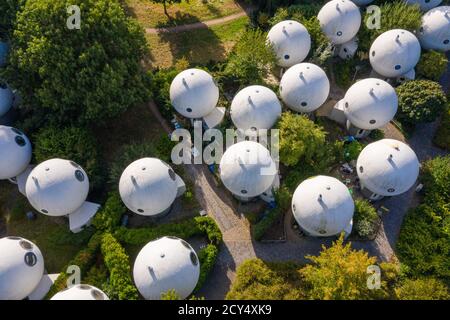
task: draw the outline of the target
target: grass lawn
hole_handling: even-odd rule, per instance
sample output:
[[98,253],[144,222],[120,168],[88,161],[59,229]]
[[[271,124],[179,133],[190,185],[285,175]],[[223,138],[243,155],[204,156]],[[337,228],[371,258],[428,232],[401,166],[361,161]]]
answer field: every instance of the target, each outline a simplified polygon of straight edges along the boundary
[[0,223],[5,225],[4,234],[0,234],[0,237],[7,236],[19,236],[28,239],[37,245],[40,249],[44,257],[46,270],[50,273],[59,273],[62,269],[84,246],[90,235],[90,231],[86,231],[79,234],[71,234],[68,223],[65,218],[51,218],[39,213],[37,217],[34,221],[29,221],[24,214],[32,209],[26,199],[17,190],[16,186],[4,181],[0,183]]
[[231,50],[242,32],[244,31],[250,19],[246,16],[222,25],[214,26],[209,29],[200,29],[182,33],[148,34],[146,35],[149,46],[150,54],[150,58],[153,67],[161,67],[163,68],[172,66],[176,60],[185,57],[191,64],[205,64],[212,60],[215,61],[223,61]]
[[172,26],[210,20],[227,16],[240,12],[242,8],[238,1],[232,0],[182,0],[182,2],[177,4],[167,5],[167,10],[171,19],[166,16],[162,4],[155,3],[150,0],[122,0],[124,6],[128,14],[136,18],[144,28],[161,27]]

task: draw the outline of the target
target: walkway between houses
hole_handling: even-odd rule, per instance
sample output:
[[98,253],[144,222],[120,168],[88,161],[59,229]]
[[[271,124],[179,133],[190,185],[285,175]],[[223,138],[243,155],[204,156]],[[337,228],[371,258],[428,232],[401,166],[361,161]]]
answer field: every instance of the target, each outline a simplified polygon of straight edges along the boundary
[[256,9],[253,7],[247,7],[240,12],[224,17],[211,20],[198,22],[194,23],[181,25],[172,27],[158,28],[145,28],[146,33],[150,34],[167,33],[176,33],[194,30],[199,29],[206,29],[216,25],[220,25],[228,22],[236,20],[247,15],[249,15]]

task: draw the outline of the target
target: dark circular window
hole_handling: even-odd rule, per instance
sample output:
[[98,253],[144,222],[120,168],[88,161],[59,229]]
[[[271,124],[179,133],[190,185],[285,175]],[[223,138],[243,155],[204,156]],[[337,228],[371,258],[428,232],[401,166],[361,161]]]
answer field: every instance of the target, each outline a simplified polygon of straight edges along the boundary
[[198,265],[198,261],[197,257],[195,253],[191,251],[190,256],[191,261],[195,266]]
[[370,120],[369,124],[370,123],[371,124],[375,124],[376,122],[376,120]]
[[92,289],[91,292],[92,297],[96,300],[104,300],[104,298],[103,294],[99,291],[95,289]]
[[180,239],[180,240],[184,247],[185,247],[190,250],[191,250],[191,248],[189,244],[184,240]]
[[344,48],[343,50],[346,54],[348,52],[347,48]]
[[80,170],[76,170],[75,172],[75,176],[78,181],[83,182],[85,179],[84,173]]
[[361,167],[360,165],[359,169],[360,173],[363,173],[364,170],[362,165]]
[[248,193],[247,190],[241,190],[242,195],[243,194],[247,194]]
[[342,36],[343,32],[342,31],[338,31],[337,34],[337,36],[340,36],[338,37]]
[[169,169],[168,172],[169,175],[172,180],[174,181],[176,180],[176,176],[175,172],[171,169]]
[[252,132],[253,131],[257,131],[257,128],[255,127],[251,127]]
[[138,209],[136,210],[140,213],[144,213],[144,210],[142,209]]
[[319,234],[326,234],[326,230],[322,230],[324,229],[320,230],[319,229]]
[[23,133],[19,130],[15,128],[11,128],[12,131],[17,134],[23,136]]
[[448,39],[447,39],[442,42],[446,45],[449,44],[450,40]]
[[31,267],[32,267],[37,264],[37,259],[36,255],[32,252],[29,252],[25,254],[24,259],[25,264]]
[[28,250],[30,250],[34,247],[33,246],[30,242],[23,240],[21,240],[19,244],[23,249]]
[[349,103],[347,101],[345,104],[345,108],[348,108],[349,107]]
[[395,68],[395,70],[400,70],[401,69],[401,65],[397,65],[393,68]]
[[387,190],[390,194],[391,193],[395,192],[395,189],[394,188],[390,188]]
[[293,211],[296,211],[296,207],[294,203],[293,207]]
[[284,55],[284,59],[287,60],[291,59],[290,58],[290,55],[286,55],[288,54]]
[[48,214],[48,210],[44,209],[43,209],[40,211],[46,214]]
[[375,57],[376,53],[375,51],[372,51],[372,56]]
[[303,102],[302,101],[301,106],[305,107],[309,104],[307,102]]
[[24,138],[20,136],[16,136],[15,138],[15,142],[21,147],[25,146],[26,144],[26,142]]
[[186,108],[186,111],[190,113],[192,112],[192,108]]

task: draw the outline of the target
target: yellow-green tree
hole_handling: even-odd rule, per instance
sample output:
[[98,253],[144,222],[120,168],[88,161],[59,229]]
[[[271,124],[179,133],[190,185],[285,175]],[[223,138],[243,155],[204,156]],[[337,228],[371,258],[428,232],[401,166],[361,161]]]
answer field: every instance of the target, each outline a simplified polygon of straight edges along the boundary
[[448,300],[450,297],[447,286],[441,281],[434,278],[422,278],[414,280],[409,279],[404,282],[401,286],[395,289],[396,294],[399,300]]

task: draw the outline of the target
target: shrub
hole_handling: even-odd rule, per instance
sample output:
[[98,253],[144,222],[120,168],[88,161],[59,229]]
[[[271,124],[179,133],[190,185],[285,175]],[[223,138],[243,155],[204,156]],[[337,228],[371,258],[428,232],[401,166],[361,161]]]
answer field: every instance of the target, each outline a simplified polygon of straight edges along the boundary
[[26,0],[3,0],[0,4],[0,36],[3,34],[12,33],[13,29],[13,26],[15,22],[17,13],[21,8],[24,4]]
[[198,229],[202,232],[206,234],[211,244],[218,245],[222,242],[222,234],[218,226],[214,220],[212,218],[208,217],[195,217],[194,220],[196,224]]
[[364,147],[364,145],[358,141],[353,141],[344,146],[344,155],[345,161],[349,161],[356,160],[363,149]]
[[276,56],[272,48],[266,44],[266,36],[261,30],[249,30],[244,33],[236,44],[227,61],[224,71],[224,76],[232,79],[240,85],[244,86],[252,84],[264,84],[264,79],[267,75],[269,70],[275,66],[276,60]]
[[137,300],[139,296],[137,289],[135,287],[131,278],[131,271],[129,258],[124,249],[116,239],[109,233],[105,233],[102,237],[101,244],[101,249],[107,269],[109,270],[109,285],[111,286],[110,297],[111,299],[126,300]]
[[96,287],[103,290],[107,285],[108,275],[108,271],[103,263],[99,265],[94,265],[87,273],[82,282],[85,284],[88,284]]
[[168,69],[162,69],[150,74],[151,80],[151,86],[150,86],[155,102],[159,108],[161,113],[167,120],[171,120],[173,116],[173,108],[170,99],[170,87],[171,83],[178,73],[183,70],[178,70],[175,68]]
[[432,278],[422,278],[414,280],[411,279],[405,280],[403,284],[399,288],[395,289],[396,294],[398,299],[403,300],[448,300],[450,296],[448,292],[448,287],[442,282],[436,279]]
[[168,291],[161,294],[161,300],[181,300],[181,299],[179,295],[176,291],[175,289],[170,289],[172,290],[168,290]]
[[374,237],[377,231],[378,224],[380,219],[377,213],[375,208],[366,200],[361,200],[357,199],[355,202],[355,213],[353,219],[353,230],[359,237],[367,239]]
[[433,140],[434,144],[441,148],[445,150],[450,151],[450,107],[447,107],[447,109],[443,114],[440,125]]
[[200,250],[198,256],[200,263],[200,274],[199,279],[194,292],[196,292],[202,288],[207,278],[213,269],[218,256],[219,252],[218,248],[213,244],[209,244],[204,248]]
[[326,143],[326,132],[320,127],[303,115],[295,114],[291,112],[284,112],[278,124],[280,139],[279,151],[281,164],[282,163],[287,166],[294,166],[299,163],[307,163],[312,164],[316,155],[320,153]]
[[374,129],[376,130],[372,130],[369,135],[370,138],[376,141],[379,140],[384,139],[385,135],[383,131],[379,129]]
[[425,202],[430,205],[447,205],[450,201],[450,156],[449,155],[442,157],[437,157],[431,160],[425,162],[422,166],[422,172],[421,179],[424,185],[425,193]]
[[253,238],[258,241],[262,239],[264,235],[271,226],[278,220],[280,216],[283,212],[280,208],[277,207],[270,210],[258,223],[253,226],[252,230]]
[[37,162],[42,162],[49,159],[60,158],[73,161],[82,166],[88,175],[91,183],[94,188],[100,187],[102,183],[103,177],[101,170],[99,153],[97,147],[98,143],[92,133],[87,128],[72,127],[60,128],[52,126],[41,130],[35,135],[34,139],[35,143],[34,152]]
[[346,60],[338,62],[340,63],[333,64],[333,73],[335,77],[336,84],[341,88],[344,89],[348,89],[353,83],[353,79],[356,69],[355,70],[356,65],[355,60],[351,59],[352,60]]
[[399,100],[399,109],[398,120],[411,124],[415,124],[425,122],[432,122],[444,111],[447,103],[447,100],[442,88],[438,83],[428,80],[412,80],[404,83],[396,88]]
[[86,248],[82,249],[67,265],[61,272],[50,289],[45,298],[45,299],[49,299],[57,293],[62,290],[66,289],[67,282],[69,275],[66,271],[68,266],[74,265],[79,267],[81,272],[81,277],[83,277],[90,269],[95,262],[97,255],[100,251],[101,239],[101,234],[97,233],[92,236],[87,245]]
[[435,81],[439,81],[442,76],[447,70],[448,60],[445,53],[434,51],[429,51],[422,54],[421,58],[416,68],[418,76],[431,80]]
[[250,259],[241,264],[238,268],[236,278],[232,285],[231,289],[226,296],[226,300],[290,300],[305,299],[304,286],[299,271],[299,265],[292,263],[267,263],[259,259]]
[[122,215],[126,212],[126,209],[122,202],[122,201],[118,192],[111,192],[108,196],[107,200],[104,206],[97,213],[94,218],[92,222],[93,226],[99,230],[106,231],[112,231],[120,225]]

